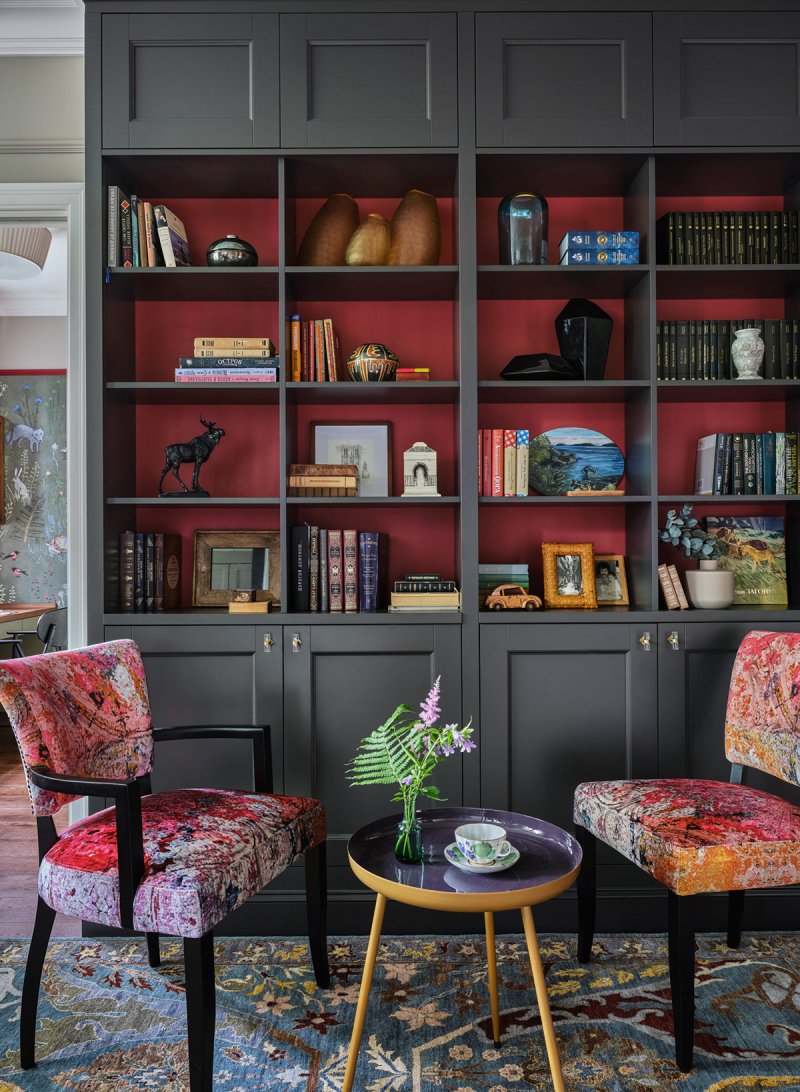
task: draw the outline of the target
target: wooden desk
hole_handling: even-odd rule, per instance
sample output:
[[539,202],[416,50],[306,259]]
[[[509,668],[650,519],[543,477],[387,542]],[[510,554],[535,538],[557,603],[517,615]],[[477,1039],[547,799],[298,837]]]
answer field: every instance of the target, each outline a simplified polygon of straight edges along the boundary
[[4,607],[0,607],[0,627],[13,624],[34,617],[38,617],[57,608],[55,603],[18,603]]

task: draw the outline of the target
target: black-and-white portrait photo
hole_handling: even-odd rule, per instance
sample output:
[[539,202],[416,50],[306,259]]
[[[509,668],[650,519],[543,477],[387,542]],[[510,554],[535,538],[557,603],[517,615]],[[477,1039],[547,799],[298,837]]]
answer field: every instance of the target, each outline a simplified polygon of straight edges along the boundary
[[578,596],[584,594],[581,559],[579,555],[566,554],[557,556],[556,561],[556,578],[558,594],[562,596]]
[[595,569],[596,591],[598,600],[618,602],[623,601],[623,594],[619,571],[619,563],[614,560],[595,560]]

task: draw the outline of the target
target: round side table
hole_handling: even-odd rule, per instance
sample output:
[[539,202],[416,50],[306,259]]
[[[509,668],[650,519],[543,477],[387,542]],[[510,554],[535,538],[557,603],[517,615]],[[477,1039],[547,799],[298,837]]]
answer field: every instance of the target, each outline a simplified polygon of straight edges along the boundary
[[[572,885],[579,871],[582,855],[578,842],[565,831],[549,823],[517,813],[486,809],[444,808],[421,812],[425,860],[418,864],[400,863],[394,855],[395,834],[400,815],[385,817],[359,829],[349,840],[348,855],[352,870],[359,879],[377,895],[342,1092],[352,1091],[387,898],[420,908],[466,912],[483,912],[485,921],[490,996],[494,1042],[500,1041],[500,1026],[494,926],[494,912],[519,908],[521,912],[551,1073],[556,1092],[565,1091],[531,907],[554,897]],[[469,873],[450,865],[444,856],[444,848],[454,841],[454,829],[463,823],[486,821],[505,827],[509,841],[521,853],[518,863],[507,870],[487,875]]]

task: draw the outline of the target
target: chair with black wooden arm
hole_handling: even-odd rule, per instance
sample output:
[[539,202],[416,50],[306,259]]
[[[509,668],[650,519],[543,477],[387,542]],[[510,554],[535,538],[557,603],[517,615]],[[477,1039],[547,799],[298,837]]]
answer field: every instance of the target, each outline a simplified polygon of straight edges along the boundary
[[595,919],[595,854],[597,838],[638,865],[668,889],[669,965],[677,1066],[685,1073],[692,1069],[694,1040],[695,937],[693,919],[695,895],[716,892],[728,892],[728,946],[740,946],[744,900],[746,890],[800,884],[800,807],[780,796],[744,785],[747,768],[759,770],[792,785],[800,785],[800,634],[755,631],[747,634],[739,647],[730,684],[724,734],[726,758],[732,763],[730,782],[686,778],[589,782],[577,786],[574,801],[575,832],[583,851],[582,870],[578,880],[578,960],[586,963],[590,959]]
[[[265,726],[184,726],[154,729],[151,723],[144,668],[134,641],[120,640],[86,648],[6,661],[0,664],[0,700],[6,709],[19,746],[38,829],[40,859],[37,912],[25,974],[21,1006],[20,1043],[22,1069],[34,1066],[36,1017],[42,969],[56,911],[107,927],[118,927],[145,934],[151,966],[159,965],[159,933],[182,937],[184,946],[190,1085],[191,1092],[212,1090],[215,1014],[213,931],[225,917],[296,861],[304,857],[311,957],[318,986],[330,986],[326,932],[325,811],[317,799],[272,795],[269,729]],[[254,747],[255,792],[186,788],[151,794],[154,742],[200,738],[250,738]],[[83,795],[109,797],[114,805],[75,823],[58,836],[52,817],[61,807]]]

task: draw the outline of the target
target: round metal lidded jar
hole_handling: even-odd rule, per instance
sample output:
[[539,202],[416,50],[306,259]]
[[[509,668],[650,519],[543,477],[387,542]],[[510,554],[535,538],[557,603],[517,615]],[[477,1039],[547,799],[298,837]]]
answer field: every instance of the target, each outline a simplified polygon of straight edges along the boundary
[[210,244],[206,252],[207,263],[211,266],[231,265],[244,266],[258,266],[258,254],[253,245],[235,235],[231,234]]

